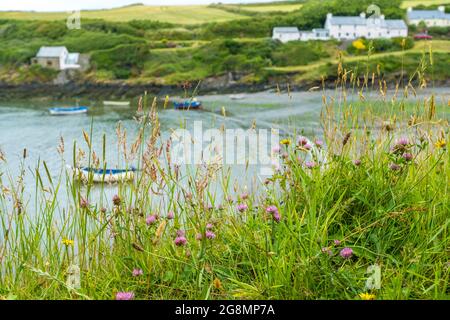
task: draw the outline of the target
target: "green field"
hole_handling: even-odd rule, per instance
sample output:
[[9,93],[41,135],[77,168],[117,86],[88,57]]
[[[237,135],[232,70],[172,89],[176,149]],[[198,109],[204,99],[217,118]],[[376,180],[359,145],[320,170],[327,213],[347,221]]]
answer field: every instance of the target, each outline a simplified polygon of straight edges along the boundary
[[425,6],[450,4],[450,0],[406,0],[402,2],[402,8],[414,7],[420,5],[425,5]]
[[227,7],[238,9],[241,9],[246,11],[259,12],[265,13],[268,12],[289,12],[301,9],[301,7],[304,5],[299,3],[293,4],[289,4],[285,3],[281,4],[277,4],[269,3],[269,4],[247,5],[227,5]]
[[[216,8],[205,6],[146,6],[138,5],[106,10],[81,11],[81,19],[101,19],[111,21],[151,20],[166,22],[177,24],[195,24],[209,22],[218,22],[246,18],[246,16],[232,13]],[[27,12],[0,12],[0,19],[40,20],[60,20],[68,18],[68,14],[64,12],[47,13]]]

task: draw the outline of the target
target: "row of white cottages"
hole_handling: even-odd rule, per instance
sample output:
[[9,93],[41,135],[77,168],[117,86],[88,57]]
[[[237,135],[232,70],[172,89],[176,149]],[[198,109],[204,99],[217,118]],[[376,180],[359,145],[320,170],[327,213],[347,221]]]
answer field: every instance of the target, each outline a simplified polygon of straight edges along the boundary
[[[291,41],[328,40],[332,38],[342,40],[356,39],[362,37],[371,39],[376,38],[382,38],[405,37],[408,35],[408,28],[405,22],[399,19],[385,19],[384,14],[377,17],[366,17],[366,13],[361,13],[360,16],[335,16],[331,13],[328,13],[325,21],[324,28],[313,29],[310,31],[301,31],[294,27],[277,27],[273,29],[273,38],[285,42]],[[416,10],[408,9],[408,23],[417,25],[422,21],[428,26],[450,26],[450,14],[445,14],[445,10],[443,6],[435,10]]]

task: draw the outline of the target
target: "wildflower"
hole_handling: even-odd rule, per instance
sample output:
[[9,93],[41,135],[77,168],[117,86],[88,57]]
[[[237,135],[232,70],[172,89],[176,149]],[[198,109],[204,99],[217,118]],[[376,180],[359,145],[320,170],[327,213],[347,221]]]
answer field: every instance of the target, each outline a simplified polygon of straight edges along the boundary
[[272,205],[270,207],[269,205],[266,209],[266,212],[272,214],[276,213],[278,212],[278,208],[276,206]]
[[274,221],[278,223],[281,219],[281,214],[280,216],[279,212],[275,212],[273,215],[273,217]]
[[174,219],[174,212],[173,211],[169,211],[167,215],[167,219],[171,220]]
[[178,236],[175,240],[175,245],[179,246],[183,246],[187,243],[187,239],[183,236]]
[[84,208],[83,209],[87,208],[89,204],[87,199],[83,198],[81,198],[80,201],[80,208]]
[[393,163],[392,164],[391,163],[389,167],[392,171],[396,171],[400,170],[401,167],[397,164]]
[[410,153],[404,153],[402,156],[403,159],[408,162],[412,160],[413,159],[413,155]]
[[203,237],[201,233],[197,233],[196,236],[196,240],[202,240]]
[[359,294],[359,297],[363,300],[375,300],[376,296],[373,294],[366,293],[363,293]]
[[410,143],[409,142],[408,138],[404,137],[401,138],[396,141],[396,145],[399,146],[406,146]]
[[361,160],[359,159],[355,159],[354,161],[353,159],[353,164],[356,166],[360,166],[361,164]]
[[315,143],[315,145],[319,148],[323,147],[323,141],[319,139],[316,139],[314,143]]
[[284,139],[280,141],[280,144],[285,145],[290,145],[291,144],[291,140],[289,139]]
[[285,153],[282,154],[282,158],[284,159],[288,159],[289,158],[289,154],[285,152]]
[[69,239],[65,238],[63,238],[62,243],[66,246],[73,246],[74,244],[74,240]]
[[119,196],[118,195],[114,195],[112,199],[113,203],[115,206],[119,206],[121,204],[121,200]]
[[247,210],[248,208],[247,204],[243,203],[244,204],[239,204],[237,205],[237,209],[239,212],[243,212]]
[[277,145],[272,148],[272,152],[275,154],[280,153],[281,149],[280,145]]
[[211,231],[209,230],[207,231],[206,231],[205,235],[207,239],[213,239],[217,236]]
[[115,299],[118,300],[133,300],[134,298],[134,293],[132,292],[117,292],[116,295]]
[[248,193],[244,193],[241,195],[241,199],[244,200],[248,199],[249,196]]
[[312,161],[309,161],[305,162],[305,164],[306,168],[311,169],[313,169],[316,165],[316,163]]
[[143,275],[143,271],[144,270],[140,269],[135,268],[132,272],[132,276],[135,277],[141,276]]
[[350,248],[347,247],[343,248],[340,252],[340,256],[345,259],[347,259],[351,258],[353,254],[353,250]]
[[329,255],[330,256],[334,255],[333,254],[332,250],[328,247],[323,247],[321,250],[322,253],[325,253]]
[[435,147],[439,149],[441,149],[442,147],[442,149],[446,147],[446,143],[445,139],[442,138],[438,140],[435,143]]
[[213,227],[213,224],[209,223],[206,225],[206,229],[209,230],[213,229],[214,225]]
[[312,146],[308,143],[304,145],[303,148],[309,151],[310,150],[312,149]]
[[306,137],[300,136],[297,142],[298,145],[300,146],[304,146],[308,144],[308,139]]
[[104,214],[107,212],[107,208],[103,207],[101,209],[100,207],[100,212]]
[[341,241],[336,239],[335,238],[334,243],[337,247],[338,246],[341,244]]
[[155,223],[157,219],[157,216],[155,215],[151,215],[146,218],[146,223],[147,225],[151,225]]

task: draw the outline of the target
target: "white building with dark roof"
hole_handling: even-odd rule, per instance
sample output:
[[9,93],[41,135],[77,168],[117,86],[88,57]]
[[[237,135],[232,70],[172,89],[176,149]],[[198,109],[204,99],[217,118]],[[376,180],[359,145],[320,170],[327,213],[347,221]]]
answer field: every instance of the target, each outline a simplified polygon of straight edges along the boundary
[[58,70],[73,69],[80,69],[79,60],[79,53],[69,53],[66,47],[61,46],[59,47],[50,47],[42,46],[39,50],[35,58],[33,58],[32,63],[41,65],[41,66]]
[[426,26],[431,27],[435,26],[439,27],[443,27],[450,26],[450,14],[445,14],[445,6],[439,6],[437,10],[414,10],[410,6],[407,10],[407,19],[409,24],[414,25],[418,25],[420,22],[424,22]]

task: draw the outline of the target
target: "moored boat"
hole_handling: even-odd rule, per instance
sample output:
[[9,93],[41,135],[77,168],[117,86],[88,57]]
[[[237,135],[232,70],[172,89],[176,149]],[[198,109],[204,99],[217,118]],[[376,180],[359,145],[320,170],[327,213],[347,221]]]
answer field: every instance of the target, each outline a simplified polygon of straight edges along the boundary
[[108,183],[114,183],[130,181],[134,179],[136,168],[124,169],[98,169],[86,167],[79,168],[75,168],[69,167],[73,172],[75,176],[75,179],[85,182],[91,181],[97,183],[105,182]]
[[187,100],[183,102],[174,102],[174,108],[177,110],[187,110],[194,109],[192,110],[199,109],[202,105],[202,103],[194,99],[192,100]]
[[103,104],[106,106],[130,106],[130,102],[128,101],[103,101]]
[[78,106],[74,107],[61,107],[49,108],[49,111],[51,115],[70,115],[87,113],[88,109],[88,107],[82,106]]

